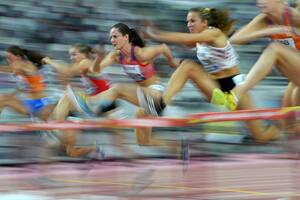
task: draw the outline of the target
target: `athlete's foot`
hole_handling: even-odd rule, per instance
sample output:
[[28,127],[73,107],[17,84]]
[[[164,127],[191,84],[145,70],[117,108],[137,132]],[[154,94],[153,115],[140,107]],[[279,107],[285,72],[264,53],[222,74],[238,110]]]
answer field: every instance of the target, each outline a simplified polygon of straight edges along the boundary
[[229,110],[233,111],[237,109],[238,103],[238,99],[235,93],[231,90],[229,93],[225,93],[226,100],[225,105]]
[[91,117],[95,116],[95,115],[88,105],[87,102],[87,96],[82,92],[78,91],[70,86],[68,84],[67,89],[67,93],[69,97],[73,103],[76,108],[81,112],[86,114],[87,115]]
[[225,105],[227,109],[232,110],[232,111],[237,109],[238,101],[238,99],[234,92],[231,90],[229,93],[225,92],[224,92],[218,88],[215,88],[213,91],[211,101],[212,104],[219,105]]
[[215,88],[213,91],[211,99],[210,103],[211,102],[212,104],[219,105],[225,105],[226,101],[226,97],[224,92],[218,88]]

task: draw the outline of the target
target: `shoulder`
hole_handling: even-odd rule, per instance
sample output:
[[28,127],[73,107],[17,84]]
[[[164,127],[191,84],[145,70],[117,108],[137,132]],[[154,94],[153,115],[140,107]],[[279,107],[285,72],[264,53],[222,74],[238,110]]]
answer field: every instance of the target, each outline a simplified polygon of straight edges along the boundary
[[217,37],[223,35],[223,32],[218,28],[212,27],[210,27],[200,33],[191,33],[197,35],[208,34],[212,36],[216,36]]
[[78,64],[81,66],[87,66],[88,67],[93,61],[89,59],[84,59]]
[[143,49],[142,47],[134,46],[134,54],[137,55],[141,53]]
[[111,51],[105,56],[111,58],[115,58],[120,56],[120,51],[116,50],[118,51]]
[[263,24],[267,25],[268,23],[268,18],[266,14],[262,13],[260,14],[255,17],[254,17],[252,21],[257,22],[255,23]]
[[228,38],[226,34],[221,30],[218,28],[212,27],[203,31],[203,34],[207,35],[207,38],[210,38],[210,41],[207,41],[208,44],[216,47],[223,46],[226,44],[227,44]]
[[145,50],[150,48],[151,50],[151,47],[141,47],[135,46],[134,49],[134,55],[135,59],[140,60],[142,59],[144,53],[145,55],[146,51]]

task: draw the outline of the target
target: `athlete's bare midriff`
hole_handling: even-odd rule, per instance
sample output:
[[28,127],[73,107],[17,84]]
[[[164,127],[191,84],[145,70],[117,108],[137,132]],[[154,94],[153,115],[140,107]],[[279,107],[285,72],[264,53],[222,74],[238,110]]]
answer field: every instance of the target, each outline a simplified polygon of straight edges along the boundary
[[41,91],[39,92],[26,92],[26,96],[29,98],[34,99],[39,99],[44,98],[48,95],[44,94],[46,93]]
[[210,76],[214,79],[219,79],[228,77],[236,75],[240,73],[238,68],[239,67],[235,66],[234,67],[222,70],[217,72],[211,73],[210,72]]

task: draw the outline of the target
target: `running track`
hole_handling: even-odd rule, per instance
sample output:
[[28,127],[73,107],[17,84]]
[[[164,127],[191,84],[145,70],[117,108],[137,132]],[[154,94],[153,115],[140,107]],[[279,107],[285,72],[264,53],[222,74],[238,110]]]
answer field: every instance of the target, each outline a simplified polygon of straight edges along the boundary
[[300,200],[300,164],[297,160],[264,155],[237,154],[226,157],[220,157],[192,158],[188,164],[183,164],[180,160],[160,159],[151,159],[127,161],[111,161],[80,163],[59,163],[43,165],[33,165],[6,167],[0,167],[0,199],[12,200],[37,199],[43,200],[47,199],[64,199],[68,200],[91,199],[163,199],[163,200],[174,199],[229,200],[272,200],[276,199],[285,200]]

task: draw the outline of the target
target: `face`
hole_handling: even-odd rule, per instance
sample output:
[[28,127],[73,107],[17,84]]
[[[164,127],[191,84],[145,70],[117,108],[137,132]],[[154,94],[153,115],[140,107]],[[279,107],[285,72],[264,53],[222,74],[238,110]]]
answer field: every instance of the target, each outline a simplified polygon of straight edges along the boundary
[[189,12],[187,16],[186,22],[187,20],[187,26],[191,34],[192,33],[199,33],[206,29],[208,27],[207,22],[206,20],[202,20],[197,12]]
[[8,64],[12,64],[14,62],[21,59],[19,58],[21,57],[14,55],[14,54],[10,52],[6,52],[6,59]]
[[278,10],[282,5],[282,4],[281,0],[257,0],[257,5],[261,11],[263,13],[269,15],[269,14],[273,14],[277,12],[278,12]]
[[72,62],[73,63],[78,63],[82,61],[84,59],[86,59],[86,55],[82,53],[79,52],[78,49],[74,48],[70,48],[69,52],[70,58],[70,59]]
[[110,39],[111,43],[117,50],[121,50],[125,45],[129,43],[129,38],[127,34],[123,36],[119,31],[118,29],[114,28],[112,28],[110,32]]

